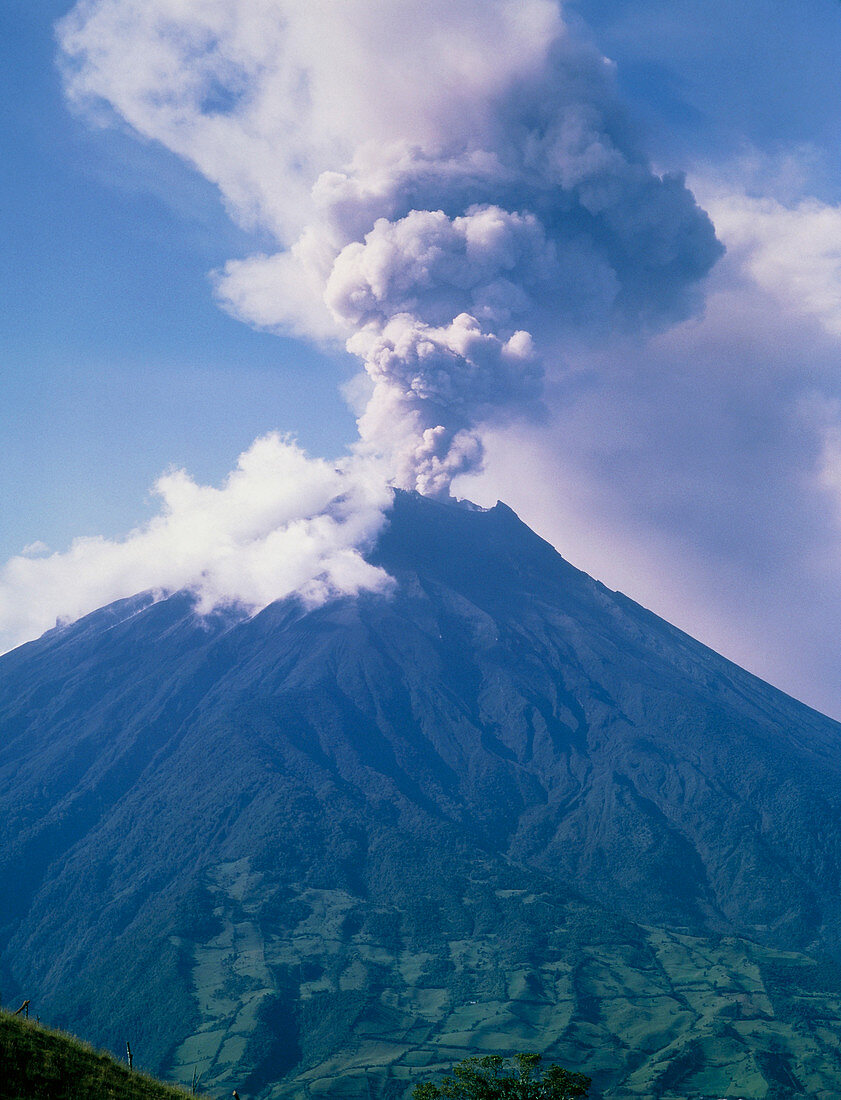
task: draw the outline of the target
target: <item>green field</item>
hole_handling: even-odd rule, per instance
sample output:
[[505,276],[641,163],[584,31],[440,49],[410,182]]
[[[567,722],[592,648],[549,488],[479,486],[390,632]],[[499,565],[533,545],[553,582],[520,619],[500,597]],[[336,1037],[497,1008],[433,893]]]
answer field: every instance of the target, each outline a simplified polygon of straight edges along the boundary
[[[265,1098],[398,1097],[419,1077],[445,1071],[468,1054],[532,1050],[594,1079],[593,1096],[639,1098],[739,1097],[761,1100],[803,1095],[828,1099],[838,1096],[841,1079],[841,990],[834,969],[800,954],[781,952],[732,937],[704,938],[610,921],[595,922],[590,908],[514,889],[496,890],[490,899],[479,871],[462,899],[465,911],[472,914],[471,936],[449,939],[446,957],[402,937],[399,913],[383,908],[372,915],[359,900],[339,890],[303,890],[295,900],[299,921],[281,936],[262,933],[258,903],[243,902],[262,893],[245,860],[219,867],[213,888],[218,934],[195,949],[192,976],[203,1024],[177,1051],[171,1076],[188,1084],[196,1070],[204,1088],[223,1091],[234,1087]],[[546,930],[536,941],[517,931],[528,927]]]

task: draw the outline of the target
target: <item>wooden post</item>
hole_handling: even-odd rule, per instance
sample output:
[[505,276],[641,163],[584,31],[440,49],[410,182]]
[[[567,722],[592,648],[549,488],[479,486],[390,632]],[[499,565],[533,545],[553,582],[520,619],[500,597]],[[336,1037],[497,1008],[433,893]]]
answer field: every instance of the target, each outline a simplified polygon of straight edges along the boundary
[[128,1065],[130,1070],[133,1068],[133,1057],[129,1042],[127,1040],[126,1044],[127,1056]]

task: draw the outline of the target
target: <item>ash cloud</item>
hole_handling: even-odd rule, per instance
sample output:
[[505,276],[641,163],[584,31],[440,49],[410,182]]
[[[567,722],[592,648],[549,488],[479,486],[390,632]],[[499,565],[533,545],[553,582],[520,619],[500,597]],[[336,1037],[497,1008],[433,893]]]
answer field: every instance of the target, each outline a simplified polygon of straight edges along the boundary
[[218,297],[227,308],[251,323],[318,339],[340,339],[360,358],[370,379],[370,402],[359,421],[361,453],[386,457],[394,484],[446,496],[454,476],[481,467],[483,427],[516,416],[534,416],[539,407],[544,351],[566,335],[612,325],[654,327],[680,320],[699,306],[698,283],[722,252],[710,222],[678,175],[657,176],[637,146],[620,108],[611,63],[570,31],[557,4],[544,0],[420,4],[417,0],[301,4],[296,0],[234,0],[186,4],[178,0],[85,0],[59,25],[69,93],[78,103],[106,105],[137,131],[186,157],[219,188],[230,211],[241,223],[275,235],[278,252],[231,262],[218,277]]

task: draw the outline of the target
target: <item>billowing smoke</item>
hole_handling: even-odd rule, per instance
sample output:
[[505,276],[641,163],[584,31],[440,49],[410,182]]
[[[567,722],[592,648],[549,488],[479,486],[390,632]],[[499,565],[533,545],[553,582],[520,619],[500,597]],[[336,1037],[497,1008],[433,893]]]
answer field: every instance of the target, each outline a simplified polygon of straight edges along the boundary
[[233,601],[253,610],[293,591],[317,600],[386,583],[360,556],[384,521],[388,483],[446,497],[455,476],[482,468],[483,432],[512,418],[539,418],[547,354],[555,371],[566,339],[582,340],[609,330],[660,327],[687,316],[700,305],[698,283],[722,251],[711,225],[678,175],[657,176],[640,150],[619,105],[611,63],[570,30],[554,0],[83,0],[57,26],[69,99],[100,122],[122,125],[185,158],[218,187],[231,218],[277,243],[273,252],[230,261],[215,277],[222,306],[251,324],[347,348],[364,366],[358,440],[337,471],[275,438],[257,442],[221,490],[197,486],[184,475],[169,475],[157,484],[164,508],[152,523],[121,540],[79,539],[66,554],[12,560],[0,577],[0,626],[12,641],[141,589],[192,588],[204,609]]
[[678,176],[658,177],[637,147],[620,108],[610,63],[570,32],[553,0],[341,0],[83,0],[59,26],[70,94],[79,103],[108,106],[133,128],[187,158],[218,186],[234,218],[274,235],[279,251],[232,262],[218,277],[218,294],[228,309],[252,323],[321,339],[339,338],[362,360],[369,379],[369,402],[359,421],[361,451],[387,457],[395,484],[445,496],[455,475],[481,466],[481,427],[500,419],[538,413],[544,349],[560,335],[607,325],[658,325],[683,317],[697,305],[697,284],[721,252],[710,222]]

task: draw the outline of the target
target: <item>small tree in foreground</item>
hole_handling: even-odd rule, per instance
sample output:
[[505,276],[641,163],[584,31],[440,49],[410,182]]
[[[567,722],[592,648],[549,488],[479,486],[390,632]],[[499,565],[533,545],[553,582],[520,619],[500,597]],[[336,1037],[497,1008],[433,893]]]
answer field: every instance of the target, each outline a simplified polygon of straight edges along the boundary
[[591,1079],[581,1073],[573,1073],[553,1063],[541,1072],[538,1067],[542,1059],[538,1053],[516,1054],[513,1059],[505,1059],[499,1056],[471,1057],[459,1063],[452,1071],[452,1076],[444,1077],[439,1084],[428,1082],[416,1084],[412,1094],[413,1100],[528,1100],[570,1100],[588,1096]]

